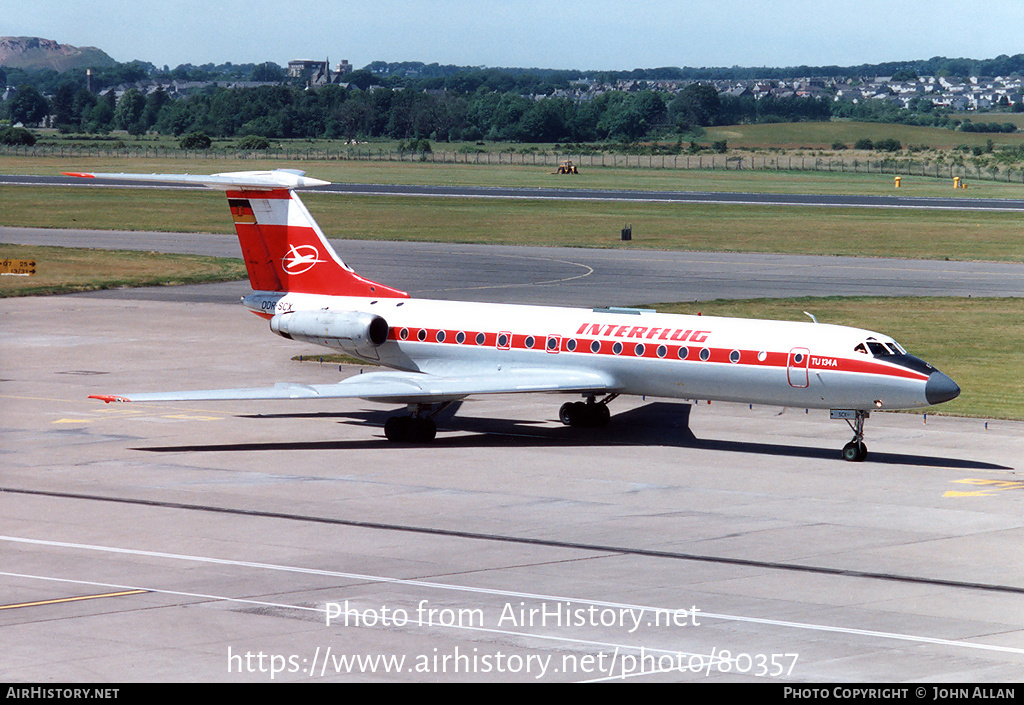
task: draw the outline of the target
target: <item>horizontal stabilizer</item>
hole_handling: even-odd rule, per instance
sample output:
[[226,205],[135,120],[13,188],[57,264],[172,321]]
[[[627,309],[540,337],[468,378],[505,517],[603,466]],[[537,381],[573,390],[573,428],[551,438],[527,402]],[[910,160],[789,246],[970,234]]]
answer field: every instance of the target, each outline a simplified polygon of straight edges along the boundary
[[176,185],[204,186],[220,190],[254,189],[256,190],[295,189],[329,185],[329,182],[305,176],[305,172],[293,170],[229,172],[210,175],[166,174],[98,173],[62,172],[68,176],[96,179],[154,183]]
[[460,399],[473,394],[521,393],[532,392],[612,392],[616,390],[613,380],[607,375],[598,372],[545,368],[498,371],[481,375],[468,374],[463,376],[451,377],[408,372],[378,372],[356,375],[334,384],[315,384],[279,383],[269,387],[89,396],[107,402],[157,402],[180,401],[258,400],[357,398],[374,401],[400,403],[427,403]]

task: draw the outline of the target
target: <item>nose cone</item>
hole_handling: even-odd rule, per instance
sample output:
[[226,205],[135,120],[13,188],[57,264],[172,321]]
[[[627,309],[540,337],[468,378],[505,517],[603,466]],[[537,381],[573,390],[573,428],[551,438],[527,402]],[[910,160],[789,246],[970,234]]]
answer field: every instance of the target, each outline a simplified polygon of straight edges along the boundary
[[956,398],[961,392],[960,387],[948,376],[936,370],[930,374],[925,386],[925,394],[928,404],[933,405],[939,404]]

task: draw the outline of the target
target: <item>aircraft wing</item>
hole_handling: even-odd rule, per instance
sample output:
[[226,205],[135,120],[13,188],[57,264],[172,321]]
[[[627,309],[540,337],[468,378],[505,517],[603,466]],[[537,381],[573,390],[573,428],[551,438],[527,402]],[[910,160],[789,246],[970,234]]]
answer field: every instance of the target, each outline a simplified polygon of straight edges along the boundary
[[108,402],[130,402],[301,399],[357,398],[386,403],[430,403],[461,399],[469,395],[534,392],[615,392],[617,387],[610,376],[595,371],[535,368],[453,376],[443,376],[412,372],[386,371],[355,375],[335,384],[318,384],[280,383],[267,387],[171,392],[153,392],[119,395],[93,395],[89,397]]

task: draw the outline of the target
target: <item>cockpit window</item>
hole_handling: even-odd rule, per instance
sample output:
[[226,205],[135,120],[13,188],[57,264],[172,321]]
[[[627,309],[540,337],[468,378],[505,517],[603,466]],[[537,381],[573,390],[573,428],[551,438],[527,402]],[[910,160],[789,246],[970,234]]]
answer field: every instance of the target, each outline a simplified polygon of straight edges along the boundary
[[854,346],[854,351],[858,353],[868,355],[889,365],[894,364],[907,368],[928,376],[935,370],[930,364],[911,355],[900,345],[892,340],[880,341],[872,336]]
[[869,354],[876,357],[889,357],[894,356],[907,355],[907,352],[899,344],[894,341],[888,342],[882,342],[870,337],[867,341],[858,344],[854,349],[856,353]]

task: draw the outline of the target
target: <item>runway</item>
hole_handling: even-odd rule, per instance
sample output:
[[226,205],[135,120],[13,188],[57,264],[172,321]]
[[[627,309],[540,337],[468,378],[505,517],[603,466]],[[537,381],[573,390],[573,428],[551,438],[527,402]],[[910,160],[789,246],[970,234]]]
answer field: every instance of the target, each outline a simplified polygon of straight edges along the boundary
[[[977,211],[1024,211],[1024,199],[994,199],[970,197],[916,197],[828,194],[797,194],[599,189],[532,187],[476,187],[470,186],[333,183],[300,191],[310,192],[388,196],[555,200],[616,201],[660,203],[692,203],[857,208],[878,208]],[[169,188],[131,179],[95,181],[70,176],[0,175],[0,185],[73,186],[92,188]],[[178,186],[173,188],[194,189],[203,187]]]
[[[1024,662],[1024,566],[1018,556],[1024,533],[1024,423],[876,412],[866,424],[869,460],[855,467],[838,459],[850,429],[823,412],[715,403],[690,406],[651,399],[617,399],[611,425],[597,433],[558,424],[559,395],[502,396],[467,401],[428,448],[388,444],[380,427],[392,408],[358,401],[104,405],[86,396],[119,391],[250,386],[274,381],[329,382],[361,370],[291,360],[315,349],[280,339],[236,304],[247,285],[230,284],[4,300],[0,341],[0,451],[5,459],[0,489],[0,632],[5,648],[0,681],[111,683],[138,681],[548,682],[615,681],[806,683],[1013,683]],[[439,245],[344,241],[335,246],[359,272],[422,296],[580,305],[624,305],[736,296],[900,292],[1002,295],[1023,291],[1018,265]],[[235,237],[3,230],[0,241],[32,240],[237,255]]]

